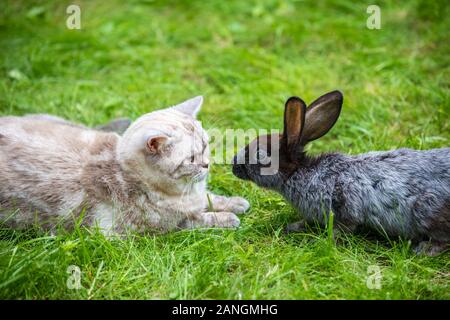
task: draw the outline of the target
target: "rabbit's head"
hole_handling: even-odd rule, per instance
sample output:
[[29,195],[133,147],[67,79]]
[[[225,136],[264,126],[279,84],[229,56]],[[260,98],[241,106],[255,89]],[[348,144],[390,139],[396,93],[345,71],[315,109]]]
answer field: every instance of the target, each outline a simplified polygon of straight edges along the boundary
[[338,91],[332,91],[320,97],[307,107],[303,100],[297,97],[291,97],[286,102],[284,116],[284,130],[282,134],[276,134],[259,136],[240,151],[233,159],[233,174],[241,179],[250,180],[263,187],[276,188],[288,178],[300,167],[306,165],[307,159],[304,152],[304,145],[325,135],[335,124],[339,116],[343,101],[343,94]]

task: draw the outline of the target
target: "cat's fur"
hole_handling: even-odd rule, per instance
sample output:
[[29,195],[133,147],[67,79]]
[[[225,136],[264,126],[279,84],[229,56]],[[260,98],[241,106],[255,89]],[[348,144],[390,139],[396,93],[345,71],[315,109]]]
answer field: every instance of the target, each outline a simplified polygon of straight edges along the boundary
[[208,137],[195,117],[202,104],[202,97],[197,97],[176,106],[144,115],[138,119],[120,136],[115,133],[89,129],[52,116],[36,115],[21,117],[0,117],[0,221],[13,228],[23,228],[36,224],[48,229],[54,229],[59,223],[70,229],[81,216],[82,225],[97,226],[106,234],[123,233],[129,229],[139,232],[154,231],[165,232],[181,228],[206,227],[237,227],[240,219],[234,214],[246,211],[250,205],[245,199],[238,197],[228,198],[211,194],[210,199],[212,206],[208,212],[207,186],[206,179],[209,163]]

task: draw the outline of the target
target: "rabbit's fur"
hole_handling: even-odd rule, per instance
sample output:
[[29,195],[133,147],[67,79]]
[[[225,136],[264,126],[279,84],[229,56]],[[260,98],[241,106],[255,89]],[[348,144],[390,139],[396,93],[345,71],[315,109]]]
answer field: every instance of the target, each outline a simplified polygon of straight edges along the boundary
[[[286,102],[283,134],[264,137],[259,137],[238,153],[234,160],[233,173],[238,177],[252,181],[261,186],[278,191],[299,210],[306,222],[325,224],[330,211],[334,212],[335,228],[353,231],[358,228],[371,229],[393,237],[399,236],[418,243],[418,251],[432,255],[445,250],[450,242],[450,148],[446,148],[421,151],[406,149],[383,152],[374,152],[353,156],[334,153],[311,157],[304,152],[304,147],[307,143],[324,135],[332,128],[339,116],[343,100],[342,94],[336,90],[315,100],[308,108],[300,98],[292,97]],[[262,175],[260,171],[278,155],[279,170],[271,175]],[[305,223],[301,221],[287,226],[287,231],[297,231],[304,229]],[[273,148],[274,140],[278,140],[279,150]],[[251,164],[252,156],[256,161]]]

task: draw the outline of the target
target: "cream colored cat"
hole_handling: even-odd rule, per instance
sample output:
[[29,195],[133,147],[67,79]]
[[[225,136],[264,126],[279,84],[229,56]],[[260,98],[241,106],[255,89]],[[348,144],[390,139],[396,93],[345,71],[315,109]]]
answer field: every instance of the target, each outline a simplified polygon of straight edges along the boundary
[[98,226],[106,234],[120,234],[129,229],[139,232],[152,231],[166,232],[175,229],[202,227],[237,227],[240,222],[235,213],[242,213],[249,208],[248,201],[239,197],[229,198],[211,194],[212,211],[208,211],[207,186],[206,179],[209,166],[209,151],[207,134],[195,118],[203,101],[202,97],[196,97],[176,106],[144,115],[138,119],[121,135],[89,129],[52,116],[0,117],[0,221],[13,228],[22,228],[37,224],[52,231],[59,223],[68,228],[72,227],[77,219],[81,219],[83,225]]

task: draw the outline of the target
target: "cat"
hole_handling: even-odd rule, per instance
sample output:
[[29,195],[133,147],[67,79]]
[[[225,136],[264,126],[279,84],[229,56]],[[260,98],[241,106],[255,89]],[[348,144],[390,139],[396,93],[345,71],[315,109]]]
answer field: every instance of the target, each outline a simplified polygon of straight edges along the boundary
[[[236,228],[241,223],[236,214],[245,212],[249,207],[248,201],[240,197],[228,197],[207,193],[207,179],[209,168],[209,150],[207,133],[196,118],[204,99],[199,96],[172,107],[143,115],[129,126],[126,122],[119,123],[119,132],[128,127],[122,135],[87,128],[50,115],[31,115],[20,117],[9,116],[0,118],[0,220],[8,227],[21,229],[36,224],[45,229],[52,231],[58,227],[73,228],[76,221],[81,221],[81,225],[98,227],[107,236],[124,234],[129,231],[141,233],[150,232],[164,233],[175,230],[203,227]],[[118,129],[107,125],[101,129]]]

